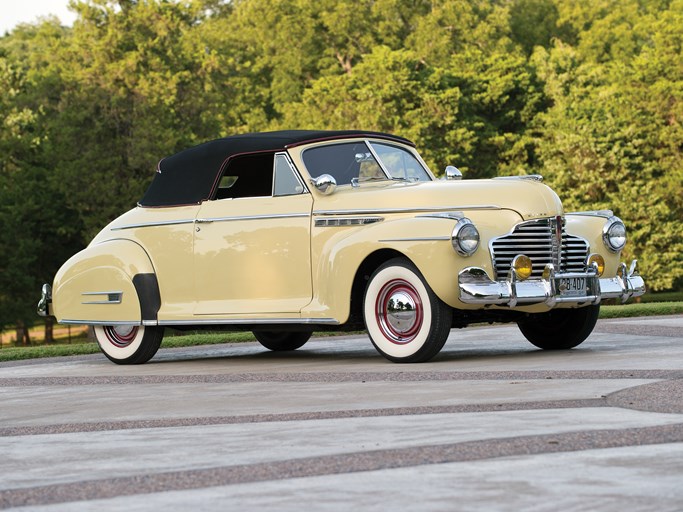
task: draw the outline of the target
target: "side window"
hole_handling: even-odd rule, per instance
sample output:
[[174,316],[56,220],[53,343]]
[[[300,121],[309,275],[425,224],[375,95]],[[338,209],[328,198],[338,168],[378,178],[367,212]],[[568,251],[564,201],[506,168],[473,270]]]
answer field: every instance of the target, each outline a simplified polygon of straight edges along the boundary
[[230,159],[219,181],[215,195],[215,199],[257,197],[270,196],[272,192],[274,153],[261,153],[257,154],[235,156]]
[[415,181],[428,181],[431,179],[423,167],[413,155],[404,149],[393,145],[374,142],[371,142],[371,145],[386,168],[394,179],[401,179]]
[[339,185],[351,184],[352,179],[366,180],[379,179],[388,179],[367,146],[363,141],[355,143],[349,143],[333,144],[312,148],[305,151],[302,158],[310,175],[314,178],[323,174],[331,174]]
[[281,196],[302,194],[305,189],[288,159],[284,154],[275,154],[275,161],[273,187],[273,196]]

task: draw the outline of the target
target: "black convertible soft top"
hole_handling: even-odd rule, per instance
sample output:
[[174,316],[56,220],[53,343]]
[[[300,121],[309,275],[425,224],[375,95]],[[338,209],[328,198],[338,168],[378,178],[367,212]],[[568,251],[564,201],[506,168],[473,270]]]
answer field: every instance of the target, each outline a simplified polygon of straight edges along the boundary
[[159,163],[153,180],[139,204],[144,207],[171,206],[197,204],[209,198],[217,181],[230,158],[239,155],[254,153],[281,151],[289,147],[311,142],[352,137],[368,137],[392,140],[413,146],[412,142],[404,138],[379,132],[348,130],[343,131],[289,130],[237,135],[214,140],[182,151],[174,155],[162,159]]

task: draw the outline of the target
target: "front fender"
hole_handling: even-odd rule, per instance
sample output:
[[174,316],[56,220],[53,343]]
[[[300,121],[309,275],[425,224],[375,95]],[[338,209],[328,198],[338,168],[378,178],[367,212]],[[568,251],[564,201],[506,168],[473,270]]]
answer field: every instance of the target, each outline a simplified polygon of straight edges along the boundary
[[607,249],[602,239],[602,230],[611,214],[600,212],[588,212],[582,213],[566,213],[566,230],[573,235],[582,237],[589,243],[589,253],[597,253],[603,256],[605,263],[605,270],[603,275],[607,277],[613,277],[617,275],[617,270],[621,261],[621,252],[615,253]]
[[68,260],[58,272],[54,280],[52,296],[52,310],[59,323],[105,324],[140,324],[144,321],[155,321],[160,299],[154,269],[149,257],[141,246],[129,240],[119,239],[91,245]]
[[[411,216],[384,221],[360,227],[316,227],[313,237],[313,254],[318,256],[313,262],[314,299],[307,313],[311,316],[329,316],[343,322],[348,319],[350,312],[350,297],[356,273],[366,259],[383,250],[389,250],[388,254],[402,254],[411,260],[418,268],[432,289],[440,299],[451,306],[468,309],[472,307],[459,302],[457,280],[459,270],[475,263],[486,268],[491,268],[491,258],[485,243],[472,257],[467,258],[457,254],[451,245],[451,234],[457,220],[452,218],[423,216],[419,217]],[[467,216],[474,220],[484,240],[493,234],[503,232],[500,224],[512,223],[520,219],[515,212],[503,210],[494,212],[467,212]]]

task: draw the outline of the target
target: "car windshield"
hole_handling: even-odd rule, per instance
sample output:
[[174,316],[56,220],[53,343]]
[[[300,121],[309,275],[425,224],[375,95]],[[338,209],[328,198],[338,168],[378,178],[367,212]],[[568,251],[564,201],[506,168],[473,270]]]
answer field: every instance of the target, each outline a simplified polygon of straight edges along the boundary
[[[372,142],[369,147],[365,141],[351,143],[330,144],[309,149],[304,152],[303,159],[309,174],[314,178],[324,174],[328,174],[334,177],[337,185],[344,185],[369,181],[393,179],[411,181],[429,181],[430,177],[418,160],[409,152],[404,149],[394,145]],[[381,160],[381,166],[375,155]]]

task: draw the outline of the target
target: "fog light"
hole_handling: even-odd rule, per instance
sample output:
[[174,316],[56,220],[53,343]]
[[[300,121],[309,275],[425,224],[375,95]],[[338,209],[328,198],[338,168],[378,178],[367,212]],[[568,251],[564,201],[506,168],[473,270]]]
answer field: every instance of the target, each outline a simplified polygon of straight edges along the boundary
[[598,276],[602,276],[604,272],[605,268],[605,262],[603,257],[600,254],[594,253],[588,256],[587,262],[587,266],[590,268],[597,267]]
[[532,263],[530,258],[525,255],[517,255],[512,262],[512,267],[518,279],[524,280],[530,277],[532,273]]

